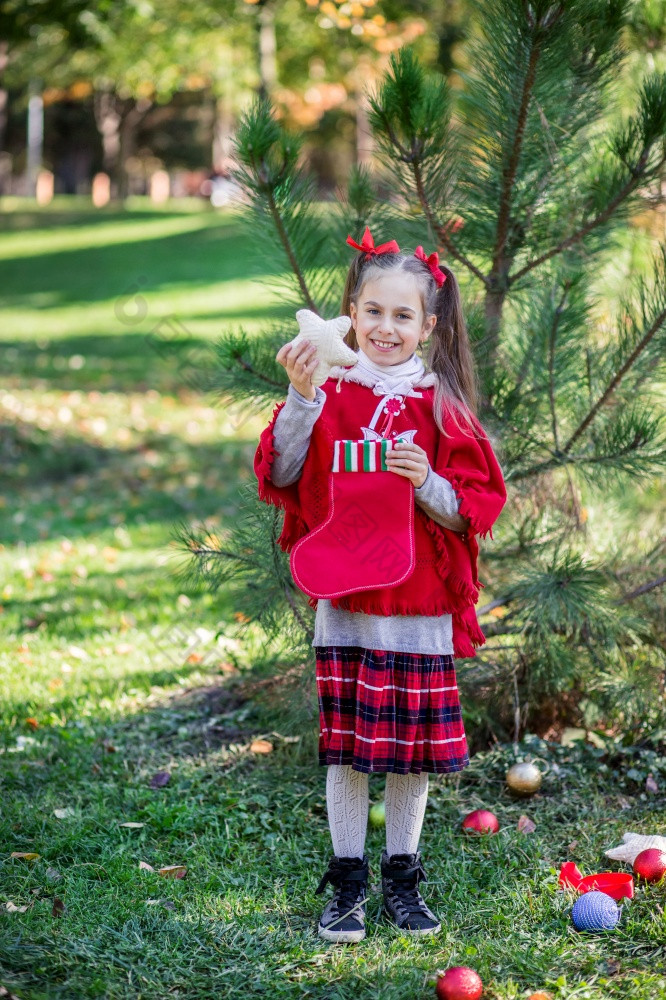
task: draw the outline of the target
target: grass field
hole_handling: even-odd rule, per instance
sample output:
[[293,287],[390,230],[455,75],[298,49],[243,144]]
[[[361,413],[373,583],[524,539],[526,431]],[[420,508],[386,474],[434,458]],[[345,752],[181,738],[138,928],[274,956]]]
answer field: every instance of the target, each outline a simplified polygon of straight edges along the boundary
[[[473,965],[484,978],[486,1000],[517,1000],[541,988],[557,999],[666,998],[666,886],[639,887],[613,935],[578,935],[569,921],[572,896],[556,891],[559,865],[573,859],[586,874],[605,869],[603,851],[620,841],[623,831],[665,832],[666,759],[647,749],[564,746],[529,738],[518,750],[541,758],[546,775],[541,795],[524,802],[509,799],[502,780],[514,750],[501,744],[477,757],[458,777],[433,779],[421,846],[430,880],[423,890],[444,926],[437,939],[410,941],[379,919],[378,871],[382,831],[368,834],[373,878],[366,941],[350,948],[325,945],[313,933],[324,898],[313,895],[330,853],[323,770],[316,765],[316,723],[295,730],[281,710],[265,668],[277,655],[289,663],[288,651],[265,651],[257,634],[242,633],[230,595],[192,592],[183,587],[171,534],[180,520],[227,524],[237,512],[239,485],[251,480],[251,462],[262,419],[239,423],[222,406],[183,387],[178,351],[160,355],[150,345],[156,328],[188,349],[204,344],[226,325],[241,323],[251,331],[283,310],[248,267],[252,242],[234,217],[186,205],[155,212],[138,203],[128,211],[93,212],[60,200],[40,213],[12,204],[0,219],[0,718],[0,986],[18,998],[317,998],[321,1000],[423,1000],[434,997],[435,972],[452,964]],[[503,828],[495,838],[464,839],[459,818],[481,804],[496,811]],[[522,813],[537,825],[531,835],[516,830]],[[186,866],[183,879],[159,875],[166,866]],[[370,780],[373,800],[382,796],[382,778]],[[314,712],[312,686],[302,696]],[[649,773],[660,791],[645,790]]]

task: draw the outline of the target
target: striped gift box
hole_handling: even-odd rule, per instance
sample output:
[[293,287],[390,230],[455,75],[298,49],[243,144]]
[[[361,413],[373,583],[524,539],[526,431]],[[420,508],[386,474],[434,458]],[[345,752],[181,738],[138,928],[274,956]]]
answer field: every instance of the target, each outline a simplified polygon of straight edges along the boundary
[[389,443],[388,439],[380,440],[337,440],[334,444],[334,453],[333,472],[367,472],[388,471],[386,460],[386,454]]

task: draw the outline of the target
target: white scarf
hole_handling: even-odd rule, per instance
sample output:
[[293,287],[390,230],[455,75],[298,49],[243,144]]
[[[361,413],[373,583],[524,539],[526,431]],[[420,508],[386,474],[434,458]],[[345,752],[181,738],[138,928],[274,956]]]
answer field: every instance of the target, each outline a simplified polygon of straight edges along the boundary
[[426,388],[435,384],[435,377],[433,373],[426,373],[424,363],[416,353],[404,362],[389,366],[382,366],[371,360],[360,348],[357,352],[358,360],[356,365],[350,369],[337,366],[331,370],[329,377],[362,384],[372,388],[376,396],[399,395],[410,395],[421,397],[420,393],[414,391],[416,387]]

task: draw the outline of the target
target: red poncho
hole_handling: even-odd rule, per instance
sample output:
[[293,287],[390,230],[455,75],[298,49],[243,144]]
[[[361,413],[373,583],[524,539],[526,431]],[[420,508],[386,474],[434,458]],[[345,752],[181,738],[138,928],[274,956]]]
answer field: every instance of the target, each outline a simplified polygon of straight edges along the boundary
[[[459,429],[451,417],[445,418],[446,437],[438,430],[432,413],[434,388],[420,389],[421,397],[405,396],[405,408],[392,426],[395,433],[416,428],[415,443],[425,450],[432,470],[450,481],[460,501],[459,513],[470,521],[468,532],[459,533],[438,525],[416,503],[415,534],[416,568],[410,577],[398,586],[360,592],[330,601],[333,607],[379,615],[452,615],[454,657],[470,657],[485,640],[474,611],[481,585],[477,576],[478,547],[475,536],[489,534],[507,499],[501,470],[488,440],[480,425],[475,421],[476,437]],[[286,487],[275,487],[270,477],[274,454],[273,427],[284,402],[277,404],[268,427],[262,432],[254,461],[260,499],[286,510],[279,545],[288,553],[299,539],[320,525],[328,517],[329,487],[335,439],[361,439],[361,427],[368,426],[379,400],[368,387],[352,382],[340,382],[340,392],[336,391],[336,380],[330,379],[321,387],[328,395],[321,414],[315,423],[306,460],[299,480]],[[375,518],[381,516],[381,511],[372,511]],[[308,601],[315,608],[317,599]]]

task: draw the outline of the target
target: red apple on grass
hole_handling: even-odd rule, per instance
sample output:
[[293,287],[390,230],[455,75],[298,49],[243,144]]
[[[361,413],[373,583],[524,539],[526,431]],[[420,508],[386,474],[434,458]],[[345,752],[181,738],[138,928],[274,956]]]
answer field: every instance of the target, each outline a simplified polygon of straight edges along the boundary
[[451,967],[437,980],[436,989],[438,1000],[479,1000],[483,991],[483,986],[481,978],[473,969],[466,967]]
[[462,821],[462,829],[467,833],[477,833],[482,834],[493,833],[497,833],[500,827],[497,818],[492,812],[483,809],[479,809],[468,814]]

